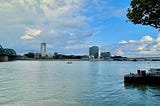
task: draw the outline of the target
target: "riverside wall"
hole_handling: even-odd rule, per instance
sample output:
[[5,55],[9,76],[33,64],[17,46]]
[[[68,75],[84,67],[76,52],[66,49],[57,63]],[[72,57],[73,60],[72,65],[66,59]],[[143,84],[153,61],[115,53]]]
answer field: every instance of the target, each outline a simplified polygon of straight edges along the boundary
[[8,56],[0,56],[0,62],[5,62],[9,60]]

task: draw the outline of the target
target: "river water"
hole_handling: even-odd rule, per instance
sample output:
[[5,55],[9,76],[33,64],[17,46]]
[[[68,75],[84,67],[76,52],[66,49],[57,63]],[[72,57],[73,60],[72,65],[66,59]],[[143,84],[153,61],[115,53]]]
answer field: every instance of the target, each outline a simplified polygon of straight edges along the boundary
[[149,69],[149,67],[159,67],[160,62],[115,62],[113,61],[109,62],[101,61],[97,62],[83,61],[73,61],[73,64],[66,64],[66,61],[14,61],[12,62],[4,62],[0,63],[0,106],[160,106],[160,86],[125,85],[123,82],[124,73],[125,74],[132,72],[136,72],[137,69]]

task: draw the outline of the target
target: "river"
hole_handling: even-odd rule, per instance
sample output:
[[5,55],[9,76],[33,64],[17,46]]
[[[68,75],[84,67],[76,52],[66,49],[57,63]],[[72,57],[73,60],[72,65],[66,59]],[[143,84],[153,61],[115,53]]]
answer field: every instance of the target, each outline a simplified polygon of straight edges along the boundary
[[159,67],[160,62],[156,61],[148,62],[127,62],[123,61],[119,62],[113,61],[99,61],[95,62],[87,61],[75,61],[71,64],[66,64],[66,61],[14,61],[12,62],[1,62],[0,65],[0,106],[159,106],[160,102],[160,86],[131,85],[127,85],[123,83],[123,78],[125,73],[126,74],[131,72],[135,73],[137,69],[149,69],[151,65],[151,67]]

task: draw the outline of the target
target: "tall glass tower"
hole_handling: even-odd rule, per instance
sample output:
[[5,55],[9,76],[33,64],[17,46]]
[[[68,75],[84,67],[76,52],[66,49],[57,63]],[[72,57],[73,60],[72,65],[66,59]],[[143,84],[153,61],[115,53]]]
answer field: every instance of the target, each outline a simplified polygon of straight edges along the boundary
[[45,55],[46,51],[46,43],[41,43],[41,54],[42,56]]
[[89,56],[94,58],[95,59],[99,58],[99,47],[97,46],[93,46],[89,48]]

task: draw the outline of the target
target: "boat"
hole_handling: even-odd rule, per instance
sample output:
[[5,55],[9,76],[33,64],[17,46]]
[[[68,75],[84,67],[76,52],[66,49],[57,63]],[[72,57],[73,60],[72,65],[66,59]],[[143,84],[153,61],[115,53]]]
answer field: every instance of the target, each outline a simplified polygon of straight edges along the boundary
[[124,83],[137,84],[156,84],[160,85],[160,68],[150,68],[148,71],[144,70],[137,70],[137,73],[132,73],[124,75]]
[[150,68],[150,70],[148,70],[148,74],[151,75],[160,75],[160,68]]
[[67,64],[72,64],[72,61],[67,61]]

